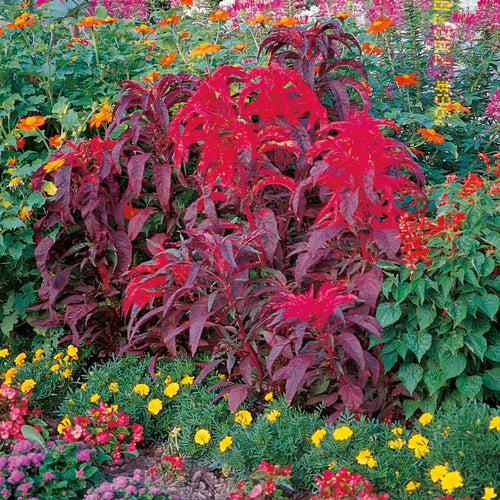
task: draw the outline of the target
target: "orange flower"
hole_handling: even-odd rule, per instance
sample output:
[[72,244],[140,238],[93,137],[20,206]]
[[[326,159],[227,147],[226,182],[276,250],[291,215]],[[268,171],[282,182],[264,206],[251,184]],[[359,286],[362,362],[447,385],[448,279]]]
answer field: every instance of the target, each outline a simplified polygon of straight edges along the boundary
[[7,161],[7,166],[12,167],[16,165],[17,163],[17,158],[13,157],[9,157]]
[[163,56],[160,60],[159,62],[162,67],[166,67],[172,64],[176,59],[176,54],[172,52],[168,54]]
[[183,31],[179,31],[178,33],[181,38],[186,39],[190,38],[191,34],[189,31],[185,30]]
[[98,18],[96,18],[92,16],[87,16],[89,17],[86,17],[76,25],[77,27],[82,28],[93,28],[101,25],[106,24],[106,20]]
[[27,220],[32,214],[33,212],[33,210],[28,210],[26,206],[23,206],[18,214],[18,218],[22,220],[23,221]]
[[400,86],[407,86],[418,85],[418,74],[419,73],[416,72],[409,74],[403,74],[395,75],[395,82]]
[[455,101],[456,102],[445,103],[440,106],[450,112],[454,112],[458,113],[463,112],[470,114],[471,112],[470,108],[468,108],[464,106],[459,102]]
[[0,27],[0,36],[4,36],[5,32],[3,29],[3,28]]
[[62,135],[61,137],[60,133],[49,138],[48,141],[50,146],[55,148],[59,148],[62,144]]
[[295,26],[299,23],[298,19],[294,17],[283,17],[276,22],[275,21],[274,26],[279,26],[287,28],[291,28]]
[[25,117],[20,120],[17,125],[18,128],[25,131],[29,131],[38,129],[46,123],[47,119],[40,115],[33,115],[31,116]]
[[145,24],[140,24],[140,25],[133,27],[132,30],[137,32],[140,33],[154,33],[155,31],[153,28]]
[[33,26],[37,17],[36,15],[25,12],[15,18],[13,22],[6,25],[7,29],[21,29],[29,26]]
[[202,42],[202,43],[198,45],[198,46],[191,50],[190,55],[194,57],[195,57],[212,54],[217,52],[221,50],[222,46],[218,44],[214,44],[207,42]]
[[176,15],[161,19],[158,24],[158,25],[162,27],[165,26],[178,23],[181,19],[181,17],[177,15]]
[[99,128],[102,124],[111,122],[113,117],[112,112],[112,107],[108,104],[104,104],[98,112],[94,114],[89,123],[89,127]]
[[263,25],[269,22],[273,19],[271,17],[265,14],[259,13],[254,18],[247,21],[247,24],[252,25]]
[[56,171],[60,168],[65,164],[65,160],[64,158],[61,158],[47,162],[43,167],[43,169],[46,173],[50,173]]
[[441,144],[445,142],[444,138],[440,133],[433,129],[421,128],[420,127],[417,131],[427,142],[431,142],[437,144]]
[[361,85],[367,90],[369,96],[371,96],[373,92],[373,88],[365,81],[360,81]]
[[152,70],[150,74],[143,78],[143,80],[147,82],[151,82],[157,79],[161,76],[161,74],[160,72],[156,70]]
[[347,18],[351,17],[352,14],[350,12],[346,11],[341,11],[337,13],[335,17],[338,19],[343,20],[347,19]]
[[240,43],[236,45],[231,48],[236,51],[241,51],[239,52],[246,50],[248,48],[248,44],[244,43]]
[[383,32],[394,26],[393,21],[388,17],[381,15],[366,29],[368,33],[378,34]]
[[192,6],[193,2],[193,0],[180,0],[179,4],[182,5],[188,6]]
[[370,54],[380,54],[384,51],[381,48],[369,43],[366,43],[366,42],[361,45],[362,50]]
[[221,9],[219,9],[212,13],[208,16],[208,20],[212,22],[217,22],[224,21],[228,19],[229,19],[230,15],[228,12]]

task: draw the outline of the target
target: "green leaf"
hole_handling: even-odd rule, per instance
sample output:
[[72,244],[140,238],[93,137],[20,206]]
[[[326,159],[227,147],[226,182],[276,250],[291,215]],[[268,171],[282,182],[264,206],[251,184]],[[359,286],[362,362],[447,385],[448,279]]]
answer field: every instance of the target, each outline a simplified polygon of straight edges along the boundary
[[493,345],[488,346],[486,353],[486,358],[496,362],[500,362],[500,344],[498,343]]
[[404,340],[410,349],[415,355],[418,361],[420,362],[425,353],[431,348],[432,344],[432,335],[426,332],[406,332],[403,336]]
[[4,229],[9,230],[18,228],[24,226],[24,224],[19,218],[15,217],[11,217],[2,220],[1,223]]
[[421,306],[417,307],[416,314],[418,323],[421,330],[427,329],[433,322],[436,316],[436,311],[435,306],[431,305]]
[[486,387],[492,390],[496,391],[500,391],[500,367],[497,367],[487,371],[483,375],[483,382]]
[[447,309],[448,313],[452,318],[454,322],[455,327],[465,319],[467,315],[467,302],[463,299],[457,299],[454,303],[450,304]]
[[422,367],[417,364],[412,363],[401,366],[399,370],[398,375],[403,384],[410,394],[412,394],[422,379],[424,371]]
[[23,425],[21,428],[21,432],[26,439],[31,442],[40,446],[44,449],[46,449],[45,441],[39,431],[35,428],[29,425]]
[[496,295],[489,294],[482,296],[475,296],[474,301],[478,306],[480,310],[490,318],[490,321],[494,319],[498,311],[500,303],[500,298]]
[[434,394],[445,385],[446,381],[442,373],[438,370],[426,370],[423,379],[426,386],[429,392],[430,397]]
[[385,372],[388,373],[393,367],[396,363],[398,359],[398,354],[394,351],[388,353],[383,355],[384,364]]
[[466,376],[457,378],[456,383],[457,388],[461,394],[463,394],[467,398],[475,398],[481,390],[482,384],[482,378],[477,375],[472,376]]
[[465,337],[465,343],[474,354],[479,357],[482,361],[487,350],[487,342],[485,338],[482,334],[475,332],[468,332]]
[[419,401],[408,399],[406,399],[403,403],[403,410],[406,418],[410,418],[415,412],[418,409],[419,405]]
[[448,352],[443,352],[440,357],[440,368],[446,380],[456,377],[462,373],[466,367],[467,363],[466,359],[464,355],[460,353],[454,356]]
[[378,306],[376,314],[376,318],[380,325],[384,328],[396,322],[400,318],[402,314],[402,310],[399,304],[393,303],[383,303]]

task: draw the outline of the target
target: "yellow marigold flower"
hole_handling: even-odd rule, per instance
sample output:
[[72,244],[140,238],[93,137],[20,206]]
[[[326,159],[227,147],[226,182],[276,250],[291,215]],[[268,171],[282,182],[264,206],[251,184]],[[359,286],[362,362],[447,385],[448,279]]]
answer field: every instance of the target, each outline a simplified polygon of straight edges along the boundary
[[459,471],[453,471],[447,473],[441,480],[441,487],[446,493],[451,494],[454,490],[463,486],[463,479]]
[[181,383],[183,385],[193,385],[194,381],[194,376],[186,375],[182,378]]
[[119,391],[119,386],[117,382],[111,382],[108,387],[109,391],[114,393],[118,393]]
[[195,434],[194,439],[195,443],[201,446],[207,445],[211,439],[211,435],[209,431],[206,429],[204,429],[203,428],[198,430]]
[[58,372],[60,368],[60,365],[57,363],[55,364],[50,367],[50,371],[54,373]]
[[67,348],[67,355],[74,360],[78,360],[78,347],[73,346],[75,345],[70,344]]
[[25,361],[27,357],[26,353],[22,352],[16,356],[14,360],[14,364],[18,367],[23,368],[25,364]]
[[406,441],[400,438],[396,438],[398,439],[390,440],[388,442],[388,447],[392,449],[401,449],[406,443]]
[[396,427],[391,430],[391,433],[396,436],[400,436],[403,435],[404,430],[400,427]]
[[280,415],[281,414],[279,410],[273,410],[265,414],[265,418],[270,421],[276,421],[277,419]]
[[232,47],[232,50],[239,52],[246,50],[248,48],[248,44],[244,43],[240,43],[235,45]]
[[164,384],[167,385],[172,382],[172,378],[169,376],[167,376],[164,381]]
[[431,477],[432,482],[436,483],[437,482],[443,479],[448,472],[448,468],[447,464],[439,464],[430,469],[429,473]]
[[373,457],[372,452],[368,449],[363,449],[357,454],[356,459],[357,462],[362,465],[366,465],[370,468],[374,468],[377,464],[377,460]]
[[149,386],[147,384],[139,383],[141,384],[136,384],[133,389],[133,392],[142,396],[146,396],[149,394],[150,390]]
[[215,53],[221,50],[222,46],[219,44],[214,44],[207,42],[202,42],[196,47],[191,50],[190,55],[194,57],[204,56]]
[[162,400],[158,399],[152,399],[148,404],[147,408],[150,413],[154,415],[158,415],[158,413],[162,410],[163,406]]
[[20,388],[23,393],[27,393],[31,391],[36,385],[36,381],[35,381],[32,379],[27,379],[22,383]]
[[65,378],[67,379],[71,377],[73,373],[72,369],[68,368],[66,368],[62,373],[63,378]]
[[420,424],[424,426],[428,425],[432,420],[433,419],[433,415],[430,413],[426,412],[421,415],[419,419]]
[[420,482],[412,481],[410,481],[406,484],[405,489],[407,491],[414,491],[420,488]]
[[251,413],[247,410],[241,410],[236,413],[234,418],[236,422],[240,424],[244,427],[246,427],[250,425],[253,419]]
[[264,396],[264,400],[266,401],[270,401],[273,400],[274,396],[273,392],[271,391],[267,392]]
[[351,430],[350,427],[344,425],[335,429],[333,432],[333,436],[335,440],[340,441],[345,441],[351,438],[353,434],[352,428]]
[[86,391],[87,387],[87,383],[82,383],[81,385],[81,389],[84,391]]
[[2,348],[4,349],[0,349],[0,358],[5,358],[9,356],[9,350],[6,348]]
[[62,360],[63,356],[63,354],[64,353],[60,352],[53,356],[53,360],[54,359],[59,361]]
[[219,448],[222,453],[223,453],[231,446],[233,441],[231,436],[225,436],[219,443]]
[[67,417],[66,417],[62,419],[62,421],[58,424],[57,429],[58,433],[62,434],[64,430],[70,426],[71,424],[71,420]]
[[180,389],[180,385],[178,383],[174,382],[168,385],[164,390],[164,395],[170,398],[172,398],[178,393]]
[[413,451],[416,458],[421,458],[428,453],[430,450],[428,446],[429,440],[420,434],[414,434],[408,441],[408,447]]
[[35,351],[32,361],[33,363],[37,363],[38,361],[44,357],[44,350],[40,348]]
[[14,187],[18,185],[23,183],[21,177],[15,176],[10,181],[7,186],[9,188]]
[[500,431],[500,416],[497,415],[492,418],[489,423],[489,429],[492,430]]
[[91,403],[97,403],[100,399],[100,395],[96,393],[91,395],[90,400]]
[[219,379],[223,380],[227,377],[226,376],[225,374],[218,374]]
[[322,441],[326,435],[326,430],[324,429],[317,429],[311,436],[311,440],[316,447],[319,447]]
[[485,487],[484,490],[484,495],[480,498],[483,500],[493,500],[493,499],[497,498],[497,495],[494,488],[492,487]]
[[4,380],[5,385],[11,385],[12,382],[17,372],[16,368],[13,367],[9,369],[3,374]]

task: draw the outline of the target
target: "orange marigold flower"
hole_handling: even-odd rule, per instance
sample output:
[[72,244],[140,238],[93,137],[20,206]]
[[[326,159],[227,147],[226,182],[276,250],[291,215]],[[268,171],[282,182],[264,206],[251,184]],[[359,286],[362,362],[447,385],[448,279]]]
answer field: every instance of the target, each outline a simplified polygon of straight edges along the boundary
[[16,165],[17,163],[17,158],[13,157],[9,157],[7,161],[7,166],[11,167]]
[[58,148],[62,145],[63,138],[62,137],[60,134],[56,134],[48,139],[49,144],[51,147]]
[[275,22],[273,26],[278,26],[287,28],[291,28],[295,26],[299,23],[298,19],[294,17],[282,17],[282,18]]
[[176,54],[173,52],[163,56],[160,60],[159,62],[162,67],[166,67],[172,64],[176,59]]
[[32,14],[25,12],[15,18],[13,22],[6,25],[7,29],[22,29],[29,26],[33,26],[37,17],[35,14]]
[[247,21],[247,24],[252,25],[263,25],[269,22],[273,19],[271,17],[265,14],[261,13],[258,13],[254,18]]
[[395,75],[395,82],[400,86],[409,86],[418,85],[419,81],[418,80],[418,74],[419,73],[416,72],[408,74],[403,74]]
[[140,33],[154,33],[155,31],[155,29],[145,24],[140,24],[140,25],[133,27],[132,30],[137,32]]
[[463,112],[470,114],[471,112],[470,108],[463,106],[460,102],[456,101],[455,102],[445,103],[444,103],[440,106],[450,112],[454,112],[458,113]]
[[64,158],[61,158],[47,162],[43,167],[43,169],[46,173],[50,173],[55,171],[62,167],[65,163],[65,159]]
[[112,112],[112,108],[110,104],[104,104],[98,112],[94,114],[89,123],[90,128],[99,128],[102,124],[111,122],[113,117]]
[[178,33],[181,38],[186,39],[190,38],[191,34],[189,31],[185,30],[183,31],[179,31]]
[[433,129],[422,128],[418,128],[420,129],[417,129],[417,133],[421,135],[427,142],[431,142],[437,144],[441,144],[445,142],[444,138],[440,133]]
[[376,18],[367,29],[367,33],[379,34],[389,29],[394,26],[394,24],[391,18],[381,15]]
[[202,43],[198,45],[198,46],[191,50],[190,55],[194,57],[195,57],[212,54],[217,52],[221,50],[222,46],[218,44],[214,44],[207,42],[202,42]]
[[34,210],[28,210],[26,206],[23,206],[18,214],[18,218],[22,220],[23,221],[25,221],[32,215],[33,211]]
[[233,50],[238,51],[240,52],[245,50],[248,48],[248,44],[244,43],[239,43],[232,47]]
[[79,22],[76,26],[80,28],[92,28],[106,24],[106,20],[98,18],[96,18],[92,16],[88,16],[83,19],[83,20]]
[[344,20],[350,17],[351,17],[352,14],[350,12],[346,11],[341,11],[337,13],[335,17],[340,20]]
[[370,54],[380,54],[384,51],[381,48],[369,43],[366,43],[366,42],[361,45],[362,50]]
[[178,23],[181,19],[181,17],[177,15],[174,15],[169,17],[161,19],[158,24],[163,27],[164,26],[165,26]]
[[151,82],[157,79],[161,76],[161,74],[160,72],[156,70],[152,70],[150,74],[143,78],[143,80],[147,82]]
[[38,129],[46,123],[47,119],[40,115],[33,115],[31,116],[25,117],[20,120],[17,125],[18,128],[25,131],[29,131]]
[[208,18],[211,22],[220,22],[229,19],[230,15],[227,11],[220,9],[219,9],[209,15]]

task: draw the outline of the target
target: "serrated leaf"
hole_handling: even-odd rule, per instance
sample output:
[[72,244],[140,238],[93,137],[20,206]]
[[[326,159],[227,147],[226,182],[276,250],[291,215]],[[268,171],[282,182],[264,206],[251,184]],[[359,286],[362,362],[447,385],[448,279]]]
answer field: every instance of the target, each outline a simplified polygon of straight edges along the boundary
[[417,364],[411,363],[402,366],[399,370],[398,375],[403,384],[411,395],[415,390],[422,379],[424,371],[422,367]]
[[492,369],[487,371],[483,375],[483,382],[486,387],[492,390],[496,391],[500,391],[500,367],[496,367]]
[[437,314],[436,311],[435,306],[431,305],[428,305],[420,307],[422,306],[417,307],[416,314],[418,323],[421,330],[427,329],[433,322]]
[[384,328],[390,325],[395,323],[400,318],[402,314],[402,310],[399,304],[391,303],[383,303],[378,306],[376,314],[376,318],[380,325]]
[[432,344],[432,335],[426,332],[408,332],[403,335],[404,339],[409,348],[416,356],[418,361],[420,362],[426,352],[431,348]]
[[475,398],[481,390],[482,384],[482,377],[475,375],[473,376],[469,376],[461,377],[457,378],[456,383],[457,388],[461,394],[467,398]]
[[464,355],[460,353],[454,356],[448,352],[443,352],[440,357],[440,368],[446,380],[457,377],[463,372],[466,367],[467,363],[466,359]]
[[489,294],[482,296],[475,296],[474,301],[482,312],[488,316],[492,320],[494,319],[498,311],[500,303],[500,299],[497,295]]

